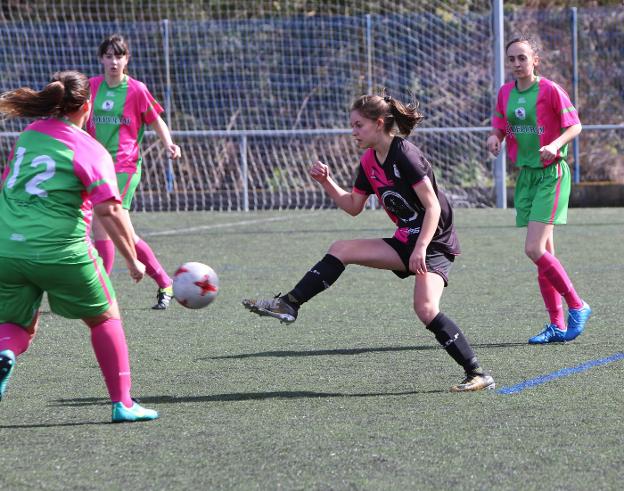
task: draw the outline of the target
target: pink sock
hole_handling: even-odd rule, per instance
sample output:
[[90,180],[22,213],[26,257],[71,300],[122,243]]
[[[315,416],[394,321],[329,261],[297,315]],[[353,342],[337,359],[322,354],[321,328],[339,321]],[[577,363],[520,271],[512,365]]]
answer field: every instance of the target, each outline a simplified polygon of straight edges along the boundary
[[91,329],[91,341],[97,360],[102,372],[112,402],[122,402],[126,407],[130,407],[134,404],[130,397],[131,380],[128,351],[121,319],[109,319]]
[[9,323],[0,323],[0,351],[8,349],[14,353],[16,357],[23,353],[28,349],[30,342],[30,334],[23,328],[15,324]]
[[105,270],[110,275],[113,267],[115,256],[115,249],[114,244],[112,240],[96,240],[94,245],[99,254],[102,259]]
[[564,314],[561,300],[561,296],[544,275],[538,275],[538,282],[545,306],[550,318],[550,324],[556,325],[559,329],[563,330],[567,327],[565,325]]
[[158,261],[149,245],[141,239],[135,244],[138,259],[146,266],[146,271],[150,277],[154,279],[160,288],[164,288],[169,286],[172,284],[172,280],[167,274]]
[[581,299],[576,292],[571,281],[568,276],[565,270],[557,258],[547,251],[535,262],[538,269],[538,274],[546,277],[550,283],[565,299],[569,308],[576,309],[581,308],[583,304]]

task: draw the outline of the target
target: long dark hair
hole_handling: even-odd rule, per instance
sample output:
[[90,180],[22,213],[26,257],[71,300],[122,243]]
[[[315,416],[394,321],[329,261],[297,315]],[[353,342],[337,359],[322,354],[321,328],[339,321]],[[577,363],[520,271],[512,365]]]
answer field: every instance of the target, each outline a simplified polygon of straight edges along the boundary
[[64,116],[78,110],[90,97],[90,86],[87,76],[77,71],[62,71],[54,73],[50,82],[40,91],[25,87],[6,92],[0,95],[0,112],[9,117],[35,117]]
[[414,100],[412,103],[405,104],[387,95],[364,95],[357,98],[352,104],[351,111],[357,111],[364,117],[374,121],[380,118],[384,119],[384,129],[387,133],[391,133],[396,126],[400,134],[408,136],[411,132],[425,117],[418,110],[418,102]]

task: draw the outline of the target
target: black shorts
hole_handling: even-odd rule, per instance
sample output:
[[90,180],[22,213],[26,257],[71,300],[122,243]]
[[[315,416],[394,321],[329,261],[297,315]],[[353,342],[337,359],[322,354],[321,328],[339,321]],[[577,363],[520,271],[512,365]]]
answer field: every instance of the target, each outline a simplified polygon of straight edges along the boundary
[[[448,286],[448,277],[455,258],[453,255],[441,252],[433,251],[435,252],[428,252],[425,260],[428,272],[438,274],[444,281],[444,287]],[[391,238],[383,238],[384,242],[391,246],[398,254],[406,268],[406,271],[399,271],[393,270],[394,274],[403,279],[416,274],[409,270],[409,260],[414,248],[414,244],[408,243],[404,243],[393,237]]]

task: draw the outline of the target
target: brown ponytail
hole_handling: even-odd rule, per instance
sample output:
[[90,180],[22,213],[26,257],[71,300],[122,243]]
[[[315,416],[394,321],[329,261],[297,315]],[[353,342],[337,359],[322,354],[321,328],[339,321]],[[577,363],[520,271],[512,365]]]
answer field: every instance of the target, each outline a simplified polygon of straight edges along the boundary
[[352,111],[357,111],[366,118],[374,121],[380,118],[384,119],[384,129],[387,133],[391,133],[396,126],[400,134],[408,136],[411,132],[425,117],[418,110],[418,102],[414,100],[413,102],[406,105],[399,101],[387,95],[383,96],[377,95],[364,95],[355,100],[351,108]]
[[24,87],[0,94],[0,112],[9,117],[36,117],[63,116],[77,111],[90,97],[90,88],[88,78],[82,73],[75,71],[63,71],[54,74],[50,83],[40,91]]

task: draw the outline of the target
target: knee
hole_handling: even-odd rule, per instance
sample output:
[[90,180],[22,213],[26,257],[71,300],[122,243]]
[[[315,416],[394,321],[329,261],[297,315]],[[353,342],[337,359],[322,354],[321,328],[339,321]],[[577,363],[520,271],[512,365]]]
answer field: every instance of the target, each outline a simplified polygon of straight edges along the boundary
[[545,248],[536,243],[526,243],[525,246],[525,254],[534,262],[538,260],[545,252]]
[[431,302],[427,302],[423,303],[414,303],[413,307],[416,315],[422,323],[426,326],[438,315],[439,311],[438,306]]
[[344,264],[346,264],[346,260],[348,259],[349,243],[348,241],[340,240],[332,243],[328,249],[327,253],[339,259]]

